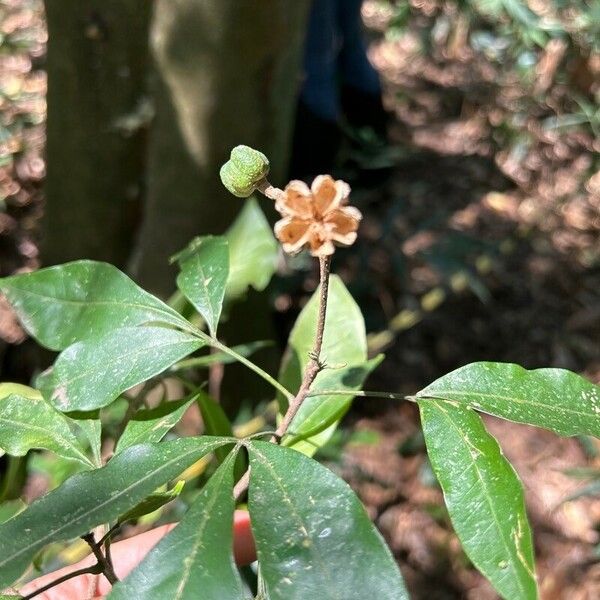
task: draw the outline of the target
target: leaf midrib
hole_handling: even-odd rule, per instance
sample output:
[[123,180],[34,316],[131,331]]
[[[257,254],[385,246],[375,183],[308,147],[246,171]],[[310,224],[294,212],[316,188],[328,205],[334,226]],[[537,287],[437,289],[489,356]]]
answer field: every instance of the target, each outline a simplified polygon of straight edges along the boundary
[[[190,455],[200,450],[196,448],[174,458],[164,463],[157,469],[148,473],[135,481],[135,482],[123,489],[100,504],[95,506],[92,510],[82,514],[77,517],[76,521],[94,514],[108,504],[125,495],[150,478],[175,463]],[[66,528],[75,524],[71,522],[49,532],[44,536],[36,541],[22,548],[4,560],[0,560],[0,568],[14,560],[22,554],[36,547],[40,547],[44,545]],[[225,442],[214,442],[203,449],[206,450],[205,454],[211,451],[213,446],[218,447]]]
[[[220,488],[226,474],[226,469],[230,467],[224,463],[221,468],[223,469],[220,474],[219,485],[215,485],[215,492],[207,502],[206,510],[204,512],[204,516],[201,522],[198,526],[198,530],[194,540],[190,555],[189,568],[184,561],[184,569],[182,579],[179,584],[176,593],[175,600],[180,600],[191,574],[191,568],[194,562],[200,546],[201,539],[207,524],[210,513],[219,495]],[[231,453],[226,460],[231,462]]]
[[[288,505],[293,516],[302,529],[308,533],[309,529],[304,523],[303,519],[296,509],[296,506],[284,487],[280,478],[268,460],[268,458],[259,451],[253,443],[252,450],[259,458],[260,461],[267,469],[271,474],[272,478],[281,491],[285,501]],[[329,563],[327,557],[323,557],[317,543],[312,545],[319,557],[319,560],[315,561],[324,576],[326,581],[336,581],[332,573],[326,567]],[[343,598],[337,594],[332,598],[339,600],[343,600]]]
[[[527,593],[520,578],[511,552],[502,530],[499,519],[494,509],[491,497],[483,480],[479,467],[475,461],[471,458],[471,463],[475,470],[483,492],[498,531],[500,532],[500,537],[508,556],[512,559],[510,560],[517,585],[526,598]],[[456,431],[458,435],[464,442],[466,446],[469,446],[469,442],[460,429],[448,414],[444,407],[440,406],[436,401],[432,399],[437,408],[443,413],[445,418]]]
[[141,304],[117,300],[112,300],[100,301],[98,300],[88,301],[68,299],[52,296],[11,284],[5,287],[11,287],[17,290],[21,293],[32,295],[48,301],[57,301],[62,303],[93,308],[95,306],[114,306],[143,309],[149,311],[161,314],[167,315],[170,319],[171,324],[189,325],[189,323],[178,314],[160,306],[154,306],[145,304]]
[[[51,437],[53,437],[57,440],[62,441],[66,447],[74,451],[74,453],[82,457],[85,464],[90,467],[94,468],[95,466],[82,451],[78,449],[73,443],[69,441],[60,434],[52,431]],[[3,422],[27,429],[30,429],[35,431],[39,431],[48,437],[50,430],[40,426],[25,422],[17,421],[9,419],[4,416],[0,416],[0,422]]]
[[91,373],[98,373],[106,370],[107,364],[115,363],[126,357],[139,357],[145,353],[170,346],[201,343],[200,338],[194,338],[190,336],[190,339],[184,340],[172,341],[146,346],[135,351],[131,351],[112,357],[112,359],[103,363],[96,363],[90,368],[82,372],[70,379],[65,380],[59,379],[57,385],[68,386],[79,379],[89,377]]
[[[445,399],[442,395],[469,397],[474,397],[478,396],[484,398],[489,398],[514,402],[526,406],[530,405],[536,407],[543,407],[558,412],[562,411],[582,417],[598,416],[590,413],[581,412],[576,409],[523,399],[519,397],[512,397],[486,392],[472,392],[456,390],[446,390],[436,391],[435,394],[429,394],[424,390],[415,395],[419,398],[444,401]],[[472,406],[471,408],[485,412],[484,408]],[[439,393],[440,396],[434,395]]]

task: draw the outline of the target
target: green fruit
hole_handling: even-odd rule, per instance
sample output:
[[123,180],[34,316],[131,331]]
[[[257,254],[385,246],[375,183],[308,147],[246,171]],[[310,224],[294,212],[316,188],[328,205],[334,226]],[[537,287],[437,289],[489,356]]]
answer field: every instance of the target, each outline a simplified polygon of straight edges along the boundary
[[251,195],[257,188],[259,183],[267,176],[270,167],[268,158],[262,153],[247,146],[240,145],[231,150],[230,160],[221,167],[220,174],[221,180],[225,187],[235,196],[245,198]]

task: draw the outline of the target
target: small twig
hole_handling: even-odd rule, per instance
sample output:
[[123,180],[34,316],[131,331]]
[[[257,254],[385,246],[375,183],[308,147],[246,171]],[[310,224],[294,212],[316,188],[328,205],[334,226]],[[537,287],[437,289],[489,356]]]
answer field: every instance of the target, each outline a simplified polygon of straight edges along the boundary
[[[312,350],[309,354],[309,361],[305,368],[301,385],[297,393],[290,401],[284,417],[270,441],[278,444],[288,431],[289,426],[309,393],[311,387],[319,372],[325,367],[320,358],[323,340],[326,316],[329,282],[330,256],[319,258],[320,272],[320,282],[319,309],[316,334]],[[250,469],[248,469],[234,487],[234,498],[237,503],[248,489],[250,474]]]
[[271,185],[267,179],[263,179],[258,185],[257,188],[261,193],[272,200],[276,201],[284,197],[284,191]]
[[319,372],[323,369],[324,365],[321,361],[320,357],[323,340],[326,316],[329,281],[330,257],[326,256],[319,259],[320,267],[320,285],[319,310],[316,335],[313,347],[309,355],[310,359],[305,369],[301,386],[293,400],[289,404],[288,409],[282,421],[276,431],[277,436],[281,438],[285,435],[293,419],[297,413],[300,407],[310,392],[310,388]]
[[91,566],[80,569],[64,575],[39,588],[33,592],[27,595],[22,597],[22,600],[29,600],[40,594],[73,578],[88,574],[97,575],[103,573],[103,567],[99,562]]
[[114,566],[112,558],[111,547],[111,543],[112,541],[110,537],[105,540],[104,546],[104,550],[106,561],[110,571],[116,578],[116,574],[114,570]]
[[93,533],[89,533],[82,536],[82,539],[88,544],[102,569],[101,572],[112,585],[118,582],[119,580],[115,573],[111,563],[110,563],[102,552],[101,547],[95,540]]
[[122,524],[118,522],[107,531],[106,533],[97,543],[100,547],[106,544],[108,540],[112,538],[120,529],[122,525]]
[[234,498],[236,503],[238,502],[248,489],[249,484],[250,472],[250,468],[248,468],[244,474],[236,484],[233,491]]

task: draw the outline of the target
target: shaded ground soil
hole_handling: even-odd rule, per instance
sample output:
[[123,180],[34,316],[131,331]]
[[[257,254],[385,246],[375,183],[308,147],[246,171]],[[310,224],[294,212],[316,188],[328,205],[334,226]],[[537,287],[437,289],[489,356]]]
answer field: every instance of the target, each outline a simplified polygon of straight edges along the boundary
[[[477,359],[515,362],[529,368],[549,366],[572,369],[599,383],[600,379],[600,175],[593,170],[593,157],[600,148],[590,133],[575,130],[558,134],[543,130],[533,115],[526,127],[531,141],[524,156],[496,146],[493,121],[509,114],[511,105],[494,86],[499,76],[490,65],[465,47],[451,56],[440,47],[427,56],[416,53],[408,35],[396,40],[375,38],[370,55],[385,80],[387,106],[395,118],[390,131],[397,158],[389,179],[375,190],[361,190],[359,204],[366,214],[361,245],[341,269],[368,316],[372,352],[384,350],[388,358],[369,382],[369,388],[412,393],[452,369]],[[356,407],[347,424],[379,433],[378,444],[348,446],[342,462],[344,475],[358,491],[399,560],[413,596],[424,599],[468,598],[478,600],[498,597],[473,569],[460,549],[441,504],[441,492],[433,483],[420,435],[416,408],[372,401]],[[488,418],[484,419],[523,481],[533,528],[541,593],[544,599],[600,598],[600,567],[598,560],[600,501],[597,497],[564,503],[583,483],[564,473],[569,468],[599,465],[597,440],[587,451],[578,439],[563,439],[543,430]],[[366,3],[364,11],[372,28],[384,27],[375,3]]]
[[[414,56],[410,37],[392,41],[376,37],[370,55],[386,82],[386,104],[394,117],[390,127],[391,147],[372,155],[348,152],[353,163],[368,167],[381,160],[390,166],[385,175],[358,178],[353,195],[366,216],[358,246],[340,255],[336,266],[365,311],[372,354],[384,351],[388,358],[369,383],[370,388],[411,394],[451,369],[476,360],[514,361],[530,368],[549,366],[569,368],[600,383],[600,176],[592,174],[592,156],[598,149],[589,134],[577,130],[559,136],[540,130],[533,119],[529,127],[535,142],[519,156],[496,146],[493,124],[500,110],[508,110],[494,90],[494,69],[466,49],[451,56]],[[470,565],[453,534],[425,456],[415,406],[368,400],[359,404],[345,422],[350,428],[377,432],[377,444],[348,444],[337,466],[356,489],[397,556],[414,598],[487,600],[497,596]],[[588,498],[562,503],[583,484],[563,472],[569,468],[600,465],[597,441],[586,447],[577,439],[562,439],[542,430],[486,418],[487,424],[522,477],[533,526],[542,598],[578,600],[600,598],[600,568],[597,558],[600,500]],[[38,266],[36,241],[42,209],[44,96],[45,78],[38,65],[46,41],[38,2],[3,0],[2,34],[28,43],[0,56],[0,113],[2,117],[0,184],[4,205],[0,211],[0,275]],[[7,306],[0,301],[0,335],[5,371],[18,378],[21,365],[26,364],[29,345]],[[279,302],[293,313],[307,298],[299,290]],[[385,25],[385,18],[366,3],[367,23],[376,30]],[[311,289],[310,275],[299,289]],[[351,179],[357,173],[346,168]]]

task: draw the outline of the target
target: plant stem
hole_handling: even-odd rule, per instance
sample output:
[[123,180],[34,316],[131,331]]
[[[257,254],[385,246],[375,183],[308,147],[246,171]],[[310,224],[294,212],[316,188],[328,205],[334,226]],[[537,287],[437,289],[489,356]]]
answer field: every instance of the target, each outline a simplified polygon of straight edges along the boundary
[[329,256],[319,257],[320,273],[320,282],[319,309],[316,334],[312,350],[310,353],[310,359],[305,368],[302,383],[296,395],[290,403],[283,419],[276,431],[277,436],[281,438],[285,435],[291,423],[310,391],[310,388],[319,372],[324,368],[320,358],[323,340],[326,316],[329,282],[330,260]]
[[52,581],[44,586],[29,594],[22,597],[22,600],[28,600],[60,584],[73,578],[88,574],[98,575],[103,572],[102,566],[99,562],[94,565],[80,569],[64,575]]
[[[203,331],[191,326],[191,330],[195,336],[201,340],[207,345],[219,350],[235,359],[237,361],[241,363],[254,372],[270,384],[282,394],[290,401],[294,398],[294,395],[281,384],[273,377],[257,365],[242,355],[218,340],[208,335]],[[175,371],[178,370],[177,365],[175,365]]]
[[[284,417],[270,441],[274,443],[279,442],[286,433],[293,419],[298,412],[303,402],[309,394],[310,388],[319,372],[324,368],[320,358],[323,340],[326,317],[330,266],[330,256],[319,257],[320,274],[319,311],[315,338],[309,361],[305,368],[301,385],[296,395],[289,401],[289,405]],[[234,496],[236,503],[248,489],[250,474],[250,469],[248,469],[234,487]]]
[[264,195],[270,199],[276,201],[284,196],[284,191],[271,185],[267,179],[265,178],[258,184],[257,189]]
[[321,390],[310,392],[308,393],[307,397],[326,396],[338,396],[371,397],[398,400],[403,400],[415,402],[416,398],[413,396],[404,396],[406,395],[387,392],[357,390],[352,390]]
[[119,581],[110,562],[102,552],[100,545],[95,541],[93,533],[89,533],[80,537],[88,544],[101,567],[101,572],[112,585],[113,585]]
[[248,468],[240,479],[234,487],[233,493],[236,504],[248,489],[249,485],[250,473],[250,468]]
[[107,564],[110,571],[115,577],[118,582],[118,579],[114,570],[114,567],[112,559],[111,546],[112,541],[110,537],[105,540],[104,546],[104,552]]
[[[176,363],[169,368],[170,373],[193,368],[202,367],[209,367],[215,364],[227,364],[235,362],[231,356],[222,352],[217,352],[211,354],[185,359]],[[256,341],[231,347],[232,350],[246,357],[255,352],[261,349],[272,345],[272,342],[266,341]]]
[[278,381],[257,365],[232,349],[215,339],[210,338],[209,344],[214,347],[231,356],[244,365],[253,371],[269,383],[276,389],[284,395],[288,401],[292,401],[295,396],[281,384]]
[[122,524],[121,523],[117,523],[113,526],[112,526],[100,540],[97,544],[99,546],[107,545],[106,544],[120,529]]
[[[88,574],[97,575],[103,574],[112,585],[119,581],[114,571],[112,560],[110,554],[110,538],[117,530],[120,525],[116,525],[107,532],[100,542],[96,542],[93,533],[89,533],[80,537],[89,545],[97,561],[95,564],[66,574],[52,581],[28,595],[23,597],[23,600],[28,600],[64,582],[77,577]],[[105,543],[106,555],[102,555],[101,546]]]

